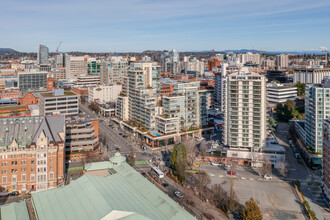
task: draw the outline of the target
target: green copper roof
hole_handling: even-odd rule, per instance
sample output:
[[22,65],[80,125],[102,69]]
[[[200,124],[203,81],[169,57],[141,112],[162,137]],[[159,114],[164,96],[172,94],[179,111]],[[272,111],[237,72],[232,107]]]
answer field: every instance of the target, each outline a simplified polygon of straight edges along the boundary
[[59,188],[36,193],[32,194],[32,198],[36,211],[39,220],[57,220],[55,219],[68,220],[85,220],[114,219],[109,217],[115,213],[133,213],[129,215],[119,216],[115,219],[156,219],[196,219],[170,198],[131,167],[126,162],[117,164],[107,161],[103,162],[92,163],[85,166],[85,170],[90,171],[104,169],[114,169],[116,173],[105,177],[93,176],[88,173],[66,186]]
[[27,209],[26,203],[25,201],[20,203],[14,202],[9,204],[1,207],[1,219],[6,220],[29,220],[28,210]]

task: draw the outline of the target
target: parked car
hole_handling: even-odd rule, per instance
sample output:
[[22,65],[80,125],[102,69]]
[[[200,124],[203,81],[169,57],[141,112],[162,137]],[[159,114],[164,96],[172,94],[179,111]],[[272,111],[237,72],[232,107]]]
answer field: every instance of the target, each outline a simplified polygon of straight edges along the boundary
[[231,165],[229,164],[225,164],[225,168],[231,168]]
[[19,192],[18,191],[14,191],[10,193],[9,196],[18,196],[19,194]]
[[167,187],[170,185],[167,183],[162,183],[162,186],[166,188]]
[[142,176],[147,177],[147,174],[144,172],[142,172]]
[[230,175],[236,176],[238,174],[236,172],[232,171],[228,171],[227,174]]
[[272,176],[271,176],[267,174],[265,176],[264,174],[264,179],[268,180],[272,180]]
[[302,164],[303,163],[301,158],[298,158],[297,160],[299,164]]
[[203,141],[205,139],[202,137],[195,139],[198,141]]
[[182,198],[184,197],[182,193],[179,191],[175,191],[174,193],[177,197]]
[[118,134],[121,136],[124,134],[120,133]]
[[295,157],[296,159],[300,158],[300,155],[297,153],[295,153]]

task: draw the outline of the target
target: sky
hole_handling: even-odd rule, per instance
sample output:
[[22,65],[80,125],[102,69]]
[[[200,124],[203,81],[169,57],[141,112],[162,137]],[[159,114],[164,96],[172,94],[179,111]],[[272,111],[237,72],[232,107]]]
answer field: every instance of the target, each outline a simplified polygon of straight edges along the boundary
[[0,0],[0,48],[11,48],[23,52],[36,52],[39,44],[47,45],[52,53],[62,40],[60,52],[78,51],[91,52],[140,52],[146,50],[168,50],[175,49],[179,51],[201,51],[214,49],[217,51],[235,49],[253,49],[269,51],[291,51],[316,50],[323,46],[330,48],[330,0],[308,0],[115,0]]

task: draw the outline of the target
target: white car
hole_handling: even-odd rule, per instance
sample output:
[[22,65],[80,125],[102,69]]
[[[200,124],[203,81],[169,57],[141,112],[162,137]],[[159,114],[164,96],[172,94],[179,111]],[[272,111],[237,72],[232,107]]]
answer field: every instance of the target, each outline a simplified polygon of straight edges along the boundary
[[203,141],[205,139],[202,137],[198,138],[197,137],[197,141]]
[[212,166],[221,166],[222,164],[221,163],[211,162]]
[[264,174],[264,179],[268,180],[272,180],[272,176],[266,174],[265,176]]
[[184,197],[182,193],[179,191],[175,191],[174,193],[177,197],[182,198]]
[[229,164],[225,164],[225,168],[231,168],[231,165]]

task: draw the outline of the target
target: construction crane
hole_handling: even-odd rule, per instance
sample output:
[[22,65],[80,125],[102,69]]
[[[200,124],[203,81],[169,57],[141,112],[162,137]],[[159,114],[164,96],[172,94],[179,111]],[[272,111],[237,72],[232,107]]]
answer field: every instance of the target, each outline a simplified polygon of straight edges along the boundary
[[328,54],[328,48],[324,46],[319,47],[321,48],[322,52],[326,53],[325,54],[326,65],[325,63],[326,67],[328,63],[327,52]]
[[58,55],[59,54],[58,51],[62,43],[62,42],[61,40],[57,48],[56,49],[56,54]]

